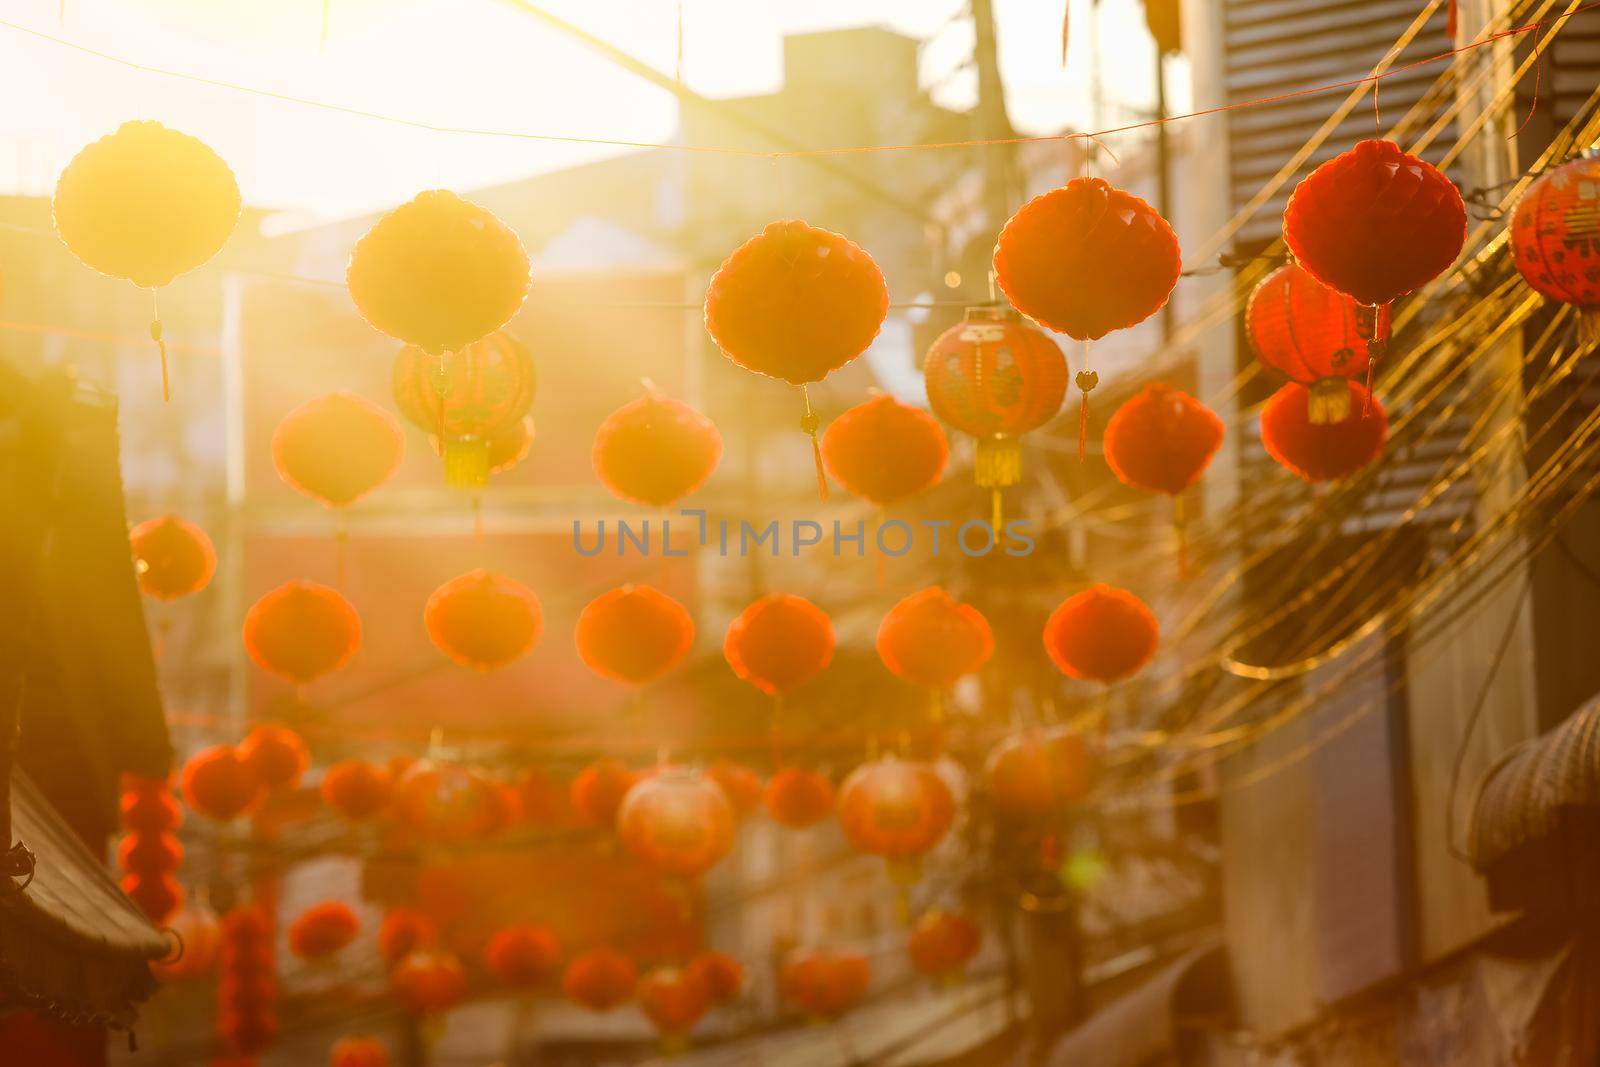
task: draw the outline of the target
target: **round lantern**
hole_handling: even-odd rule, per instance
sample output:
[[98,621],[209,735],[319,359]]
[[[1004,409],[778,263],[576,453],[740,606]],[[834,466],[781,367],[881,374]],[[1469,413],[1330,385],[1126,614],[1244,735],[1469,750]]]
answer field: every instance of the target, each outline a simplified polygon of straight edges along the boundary
[[[177,870],[181,865],[184,854],[183,846],[176,836],[168,833],[153,835],[131,835],[124,838],[118,847],[117,858],[120,869],[130,874],[163,873]],[[151,918],[158,922],[165,921],[167,915]]]
[[379,928],[377,941],[379,954],[387,966],[392,968],[413,953],[431,948],[438,942],[438,932],[432,920],[420,912],[403,908],[393,908],[386,914]]
[[667,768],[635,785],[625,796],[617,812],[617,832],[623,844],[632,854],[655,869],[674,876],[691,877],[705,872],[723,858],[732,847],[734,826],[732,810],[720,787],[698,773],[680,768]]
[[[868,350],[888,313],[889,294],[881,269],[863,249],[841,235],[792,220],[773,223],[733,252],[713,275],[705,297],[705,326],[725,356],[743,368],[802,386],[820,380]],[[801,428],[811,437],[821,495],[826,499],[826,483],[817,438],[820,422],[806,393]]]
[[309,399],[286,414],[275,429],[271,443],[273,461],[280,478],[293,489],[329,508],[346,508],[390,479],[404,456],[404,436],[398,421],[388,411],[354,392],[338,391]]
[[220,977],[218,989],[218,1032],[237,1052],[248,1055],[261,1052],[277,1037],[279,1026],[275,1011],[277,989],[273,926],[267,914],[256,906],[235,908],[223,918],[219,959]]
[[618,408],[602,422],[593,440],[592,459],[595,472],[607,489],[620,499],[649,506],[666,506],[701,487],[715,470],[723,454],[723,440],[711,420],[685,403],[659,393],[651,386],[645,395]]
[[831,662],[836,642],[832,624],[826,613],[804,598],[787,594],[771,594],[752,603],[730,625],[724,641],[724,656],[736,675],[768,695],[779,696],[791,692],[825,668]]
[[1311,415],[1312,394],[1298,383],[1289,383],[1276,392],[1262,408],[1260,422],[1262,444],[1273,459],[1309,483],[1348,478],[1374,462],[1382,453],[1387,437],[1387,419],[1382,405],[1358,383],[1346,382],[1351,404],[1366,416],[1329,424],[1316,422]]
[[1056,814],[1086,798],[1099,775],[1099,757],[1083,734],[1075,730],[1060,729],[1048,731],[1028,730],[1003,740],[988,755],[985,770],[991,801],[999,814],[1018,819],[1040,819]]
[[1152,383],[1122,405],[1107,423],[1104,438],[1105,458],[1115,476],[1126,485],[1176,497],[1199,479],[1222,444],[1224,423],[1209,409],[1187,393],[1161,383]]
[[957,976],[977,953],[981,942],[981,934],[978,927],[966,917],[935,908],[923,914],[913,926],[908,942],[908,952],[913,965],[919,972],[934,977]]
[[1048,618],[1043,634],[1045,649],[1059,670],[1071,678],[1108,684],[1134,675],[1154,656],[1159,638],[1159,626],[1151,610],[1135,594],[1099,583],[1063,601]]
[[511,663],[529,652],[542,634],[543,618],[539,601],[530,589],[499,573],[478,569],[446,582],[435,590],[424,607],[424,622],[432,642],[454,662],[481,672],[494,671]]
[[181,788],[185,801],[192,810],[218,820],[227,821],[249,812],[265,797],[266,789],[256,768],[233,746],[221,745],[201,750],[187,762],[181,775]]
[[221,945],[221,926],[217,915],[211,908],[201,902],[191,902],[175,915],[169,923],[175,950],[171,957],[150,964],[152,971],[158,978],[168,982],[184,981],[209,975],[216,966]]
[[835,810],[835,789],[827,777],[810,768],[790,767],[779,770],[769,781],[763,797],[764,805],[770,817],[781,825],[793,829],[804,829],[817,824],[832,816]]
[[502,929],[491,936],[484,950],[484,965],[502,984],[512,987],[523,988],[541,984],[554,974],[561,955],[561,947],[554,934],[543,926],[523,925]]
[[306,909],[288,927],[288,945],[290,952],[301,959],[320,960],[337,953],[354,941],[360,931],[360,919],[349,906],[339,901],[326,901]]
[[1530,186],[1518,203],[1512,221],[1510,235],[1514,264],[1528,284],[1542,295],[1579,309],[1586,343],[1600,337],[1600,215],[1596,211],[1596,202],[1600,197],[1600,159],[1587,158],[1570,161],[1546,173]]
[[918,876],[921,856],[937,845],[953,825],[956,810],[954,796],[942,777],[928,764],[891,758],[865,763],[848,776],[838,794],[838,819],[845,836],[856,849],[885,858],[896,881],[908,882]]
[[427,191],[382,217],[353,247],[345,280],[361,316],[381,332],[433,354],[454,353],[498,330],[519,311],[530,287],[529,258],[516,234],[488,211],[444,190]]
[[334,588],[308,581],[291,581],[263,595],[247,612],[242,630],[246,651],[259,667],[302,686],[349,663],[362,643],[360,618],[354,607]]
[[610,948],[600,947],[586,951],[571,961],[565,970],[562,981],[563,991],[567,998],[592,1011],[609,1011],[623,1004],[633,996],[637,982],[637,972],[634,962],[627,956]]
[[310,763],[310,755],[303,740],[296,732],[285,727],[273,725],[263,725],[255,728],[239,746],[239,754],[255,768],[263,784],[270,788],[288,788],[297,785]]
[[646,973],[637,985],[636,997],[642,1010],[660,1034],[666,1037],[680,1037],[692,1029],[712,1006],[709,992],[698,976],[690,968],[658,967]]
[[681,663],[694,644],[694,622],[688,611],[675,599],[647,585],[625,585],[602,594],[584,607],[575,626],[575,639],[580,658],[595,674],[632,686],[641,686],[660,678]]
[[386,1047],[378,1038],[368,1037],[345,1037],[336,1042],[330,1052],[330,1067],[389,1067],[391,1061]]
[[706,768],[706,777],[720,788],[735,817],[741,819],[752,813],[761,803],[765,788],[765,784],[757,773],[744,765],[728,760],[716,760]]
[[948,445],[938,421],[925,412],[905,404],[888,395],[878,395],[847,410],[830,423],[820,442],[826,471],[849,492],[882,507],[936,485],[948,461]]
[[1319,282],[1369,308],[1369,360],[1378,359],[1388,341],[1388,304],[1423,286],[1449,268],[1461,251],[1468,231],[1464,201],[1454,183],[1435,167],[1386,140],[1367,140],[1320,166],[1300,182],[1288,201],[1284,215],[1284,241],[1300,265]]
[[1371,327],[1363,325],[1363,311],[1352,298],[1323,285],[1297,264],[1289,263],[1272,272],[1253,291],[1246,309],[1246,326],[1252,346],[1262,364],[1309,388],[1313,397],[1312,416],[1318,422],[1340,422],[1349,415],[1349,394],[1343,379],[1365,376],[1369,363],[1365,335],[1371,335]]
[[1068,379],[1068,365],[1058,345],[1048,336],[1024,323],[1014,310],[997,308],[968,308],[964,321],[942,334],[930,348],[923,367],[931,408],[948,424],[976,439],[975,476],[978,486],[992,490],[996,529],[1000,529],[1001,490],[1021,481],[1022,455],[1017,438],[1048,423],[1059,412]]
[[795,953],[781,968],[779,978],[780,991],[783,997],[814,1018],[825,1020],[836,1019],[850,1010],[866,993],[871,981],[871,967],[867,958],[859,953],[847,950],[814,949]]
[[743,968],[737,959],[724,952],[709,950],[697,953],[690,961],[686,969],[704,987],[712,1005],[722,1005],[737,999],[743,989],[745,977]]
[[522,345],[504,333],[496,333],[459,351],[440,354],[411,344],[397,354],[392,377],[393,394],[399,411],[423,432],[440,437],[447,484],[472,488],[485,485],[492,466],[490,451],[493,438],[512,429],[527,413],[535,393],[535,373],[531,356]]
[[551,826],[570,825],[573,815],[569,783],[559,780],[541,767],[528,767],[519,777],[518,788],[522,813],[525,821],[534,826]]
[[118,847],[118,866],[124,872],[123,887],[156,925],[164,924],[184,901],[184,889],[171,876],[182,864],[184,849],[172,832],[181,821],[181,814],[170,807],[170,780],[166,777],[147,778],[129,775],[124,777],[124,787],[120,802],[122,827],[128,832]]
[[914,593],[897,603],[885,616],[880,625],[876,641],[877,652],[887,668],[897,676],[913,684],[939,690],[953,685],[959,678],[977,671],[992,655],[994,646],[991,629],[982,613],[970,605],[959,603],[936,585]]
[[130,832],[144,834],[154,834],[174,830],[182,823],[182,811],[163,782],[159,790],[150,788],[129,789],[120,797],[120,815],[123,827]]
[[182,884],[165,871],[153,871],[149,873],[126,874],[121,880],[120,885],[122,890],[152,922],[163,923],[183,904],[187,893]]
[[570,788],[570,800],[573,811],[582,824],[593,827],[614,828],[623,799],[639,780],[639,776],[620,761],[610,758],[602,758],[584,768],[574,779]]
[[364,760],[353,759],[334,764],[325,771],[320,787],[323,802],[349,822],[361,822],[374,818],[387,806],[390,796],[390,778],[384,769]]
[[467,985],[466,976],[458,959],[450,953],[424,950],[407,954],[390,973],[391,988],[406,1010],[414,1015],[433,1015],[449,1010],[465,997]]
[[[133,121],[79,151],[59,176],[52,205],[55,229],[70,251],[93,270],[129,281],[152,292],[210,260],[232,235],[241,212],[240,190],[228,165],[202,141],[152,121]],[[171,398],[159,312],[151,322],[151,336],[160,346],[164,396]]]
[[208,585],[215,572],[217,561],[213,544],[203,529],[174,515],[165,515],[137,524],[129,534],[140,592],[159,600],[172,600],[200,592]]
[[500,828],[500,799],[495,785],[476,771],[458,764],[428,759],[417,762],[396,780],[393,801],[395,817],[408,829],[431,841],[450,843],[482,839]]

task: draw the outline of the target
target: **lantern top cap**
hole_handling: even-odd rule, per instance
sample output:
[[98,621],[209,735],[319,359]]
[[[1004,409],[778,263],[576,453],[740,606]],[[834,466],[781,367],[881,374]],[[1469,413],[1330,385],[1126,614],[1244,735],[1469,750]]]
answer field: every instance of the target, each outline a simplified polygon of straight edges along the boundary
[[971,322],[1018,322],[1021,318],[1020,314],[1013,308],[1007,305],[999,304],[970,306],[966,308],[964,314],[964,321]]

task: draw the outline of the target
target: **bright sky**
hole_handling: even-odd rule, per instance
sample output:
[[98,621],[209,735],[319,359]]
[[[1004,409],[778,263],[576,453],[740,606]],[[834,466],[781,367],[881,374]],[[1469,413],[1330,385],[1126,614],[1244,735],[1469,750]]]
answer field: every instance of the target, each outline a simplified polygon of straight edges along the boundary
[[[468,189],[587,160],[614,149],[424,132],[137,70],[18,30],[22,27],[139,64],[441,125],[647,141],[669,140],[677,122],[675,100],[497,0],[332,0],[327,48],[319,46],[322,0],[7,0],[0,4],[0,93],[11,105],[0,110],[0,192],[46,193],[75,150],[130,118],[155,118],[207,140],[234,166],[248,203],[330,216],[383,208],[432,185]],[[866,24],[886,25],[924,40],[922,80],[946,106],[967,108],[974,92],[971,70],[951,76],[970,54],[971,32],[963,0],[684,0],[686,82],[715,98],[770,91],[782,81],[781,40],[785,33]],[[1066,69],[1060,63],[1061,0],[996,0],[1003,70],[1013,122],[1028,132],[1051,132],[1090,121],[1091,0],[1073,0],[1073,48]],[[675,62],[677,0],[535,0],[545,8],[669,73]],[[1152,61],[1139,0],[1102,0],[1100,33],[1110,125],[1147,104]]]

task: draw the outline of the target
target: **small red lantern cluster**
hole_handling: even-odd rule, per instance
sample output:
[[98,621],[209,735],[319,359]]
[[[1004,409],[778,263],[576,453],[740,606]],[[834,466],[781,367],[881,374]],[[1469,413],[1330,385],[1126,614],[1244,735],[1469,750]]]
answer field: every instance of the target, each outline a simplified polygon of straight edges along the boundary
[[271,921],[261,909],[250,905],[230,911],[223,919],[217,1028],[220,1036],[240,1055],[250,1056],[258,1054],[271,1045],[278,1035],[276,962]]
[[600,595],[583,608],[575,626],[575,640],[580,658],[595,674],[632,686],[643,686],[660,678],[681,663],[694,644],[693,618],[680,602],[648,585],[624,585]]
[[593,468],[602,483],[618,498],[649,506],[666,506],[697,490],[711,477],[723,455],[723,440],[711,420],[685,403],[659,393],[651,387],[644,396],[620,407],[603,421],[595,436],[592,453]]
[[633,997],[638,981],[637,968],[629,957],[609,947],[595,947],[572,959],[563,975],[562,989],[568,999],[592,1011],[603,1012],[615,1009]]
[[856,1005],[866,993],[871,983],[871,966],[866,957],[854,951],[838,949],[811,949],[794,953],[780,970],[779,985],[782,996],[814,1020],[836,1020]]
[[914,880],[919,875],[921,857],[940,843],[953,824],[956,812],[955,799],[947,783],[931,765],[891,757],[863,764],[846,779],[838,794],[838,815],[840,826],[849,842],[860,851],[883,857],[888,862],[892,878],[902,883]]
[[1579,311],[1587,341],[1600,336],[1600,216],[1595,207],[1600,197],[1600,159],[1577,159],[1559,166],[1535,181],[1518,202],[1511,225],[1511,242],[1514,262],[1527,284],[1546,297],[1573,306]]
[[122,826],[126,834],[118,849],[118,864],[123,873],[121,884],[124,891],[156,925],[164,925],[183,903],[185,891],[173,875],[182,863],[183,849],[174,832],[181,823],[181,811],[172,800],[170,782],[165,778],[146,778],[130,776],[125,779],[120,805]]
[[695,772],[679,768],[666,768],[635,785],[626,795],[617,812],[617,833],[624,846],[634,855],[657,870],[673,876],[690,877],[704,873],[722,859],[732,847],[734,827],[733,812],[721,789],[712,781]]
[[763,799],[766,810],[773,820],[790,829],[805,829],[824,821],[834,814],[836,796],[833,784],[826,776],[813,769],[801,767],[786,767],[774,774],[768,782]]
[[831,619],[822,610],[805,598],[788,594],[771,594],[752,603],[730,625],[724,641],[724,655],[736,675],[769,695],[779,696],[792,692],[831,663],[836,641]]
[[1135,594],[1099,583],[1063,601],[1048,619],[1044,632],[1044,647],[1057,668],[1071,678],[1108,684],[1134,675],[1153,657],[1159,638],[1159,626],[1151,610]]
[[1383,452],[1389,428],[1383,407],[1366,389],[1352,381],[1341,382],[1348,396],[1347,405],[1364,414],[1335,422],[1319,422],[1314,413],[1316,402],[1312,392],[1298,383],[1289,383],[1276,392],[1262,408],[1260,419],[1261,440],[1270,457],[1309,483],[1348,478],[1373,463]]
[[217,560],[212,541],[202,528],[175,515],[164,515],[138,524],[129,532],[138,583],[142,593],[159,600],[173,600],[200,592],[208,585],[215,572]]
[[287,932],[288,947],[291,953],[302,959],[315,961],[324,959],[337,953],[353,942],[360,932],[360,920],[353,910],[341,901],[326,901],[307,908],[291,923]]
[[1084,800],[1099,777],[1099,757],[1083,734],[1075,730],[1061,728],[1047,731],[1027,730],[1001,741],[989,754],[985,768],[991,802],[999,814],[1010,818],[1032,820],[1051,817]]
[[529,652],[538,641],[543,631],[543,609],[531,590],[507,576],[484,569],[476,569],[444,583],[431,594],[424,608],[424,622],[431,641],[454,662],[483,673],[507,666]]
[[976,954],[981,944],[981,931],[971,920],[961,915],[935,908],[923,914],[913,926],[907,947],[913,965],[919,972],[932,977],[945,978],[958,976]]
[[243,627],[243,641],[251,659],[261,668],[302,686],[349,663],[361,645],[360,617],[349,601],[333,588],[309,581],[291,581],[263,595],[247,612]]
[[392,378],[393,395],[400,413],[415,426],[440,440],[446,481],[453,486],[470,488],[485,485],[492,467],[491,444],[495,439],[514,430],[528,412],[534,398],[535,374],[532,358],[524,347],[507,334],[496,332],[459,350],[433,353],[417,345],[407,345],[396,357]]
[[896,502],[937,484],[948,461],[948,443],[938,421],[925,412],[905,404],[888,395],[879,395],[845,411],[829,425],[820,442],[825,468],[848,492],[881,506]]
[[518,925],[497,931],[487,942],[484,952],[484,966],[504,985],[514,988],[526,988],[543,984],[555,974],[561,955],[561,946],[555,935],[545,927],[533,925]]

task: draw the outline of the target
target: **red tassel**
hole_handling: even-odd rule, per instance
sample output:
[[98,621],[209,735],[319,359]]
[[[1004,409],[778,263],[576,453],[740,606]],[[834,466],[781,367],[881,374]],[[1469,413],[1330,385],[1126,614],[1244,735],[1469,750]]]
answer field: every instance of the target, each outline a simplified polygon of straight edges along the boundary
[[1447,7],[1447,25],[1446,29],[1447,37],[1453,42],[1457,39],[1459,10],[1458,6],[1458,0],[1449,0]]
[[801,429],[810,436],[820,499],[825,502],[829,499],[828,485],[818,437],[821,420],[812,408],[807,387],[802,385],[802,394],[805,405],[805,410],[801,418]]
[[1080,463],[1086,459],[1088,431],[1089,425],[1089,393],[1098,383],[1098,373],[1086,370],[1076,374],[1075,382],[1081,393],[1078,433],[1078,442],[1077,455]]

